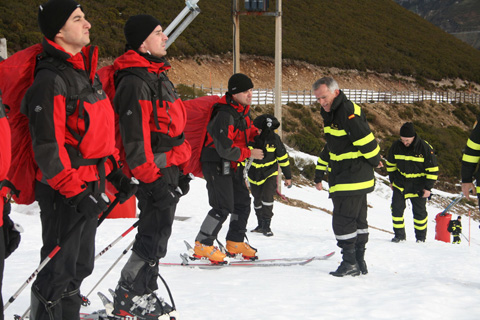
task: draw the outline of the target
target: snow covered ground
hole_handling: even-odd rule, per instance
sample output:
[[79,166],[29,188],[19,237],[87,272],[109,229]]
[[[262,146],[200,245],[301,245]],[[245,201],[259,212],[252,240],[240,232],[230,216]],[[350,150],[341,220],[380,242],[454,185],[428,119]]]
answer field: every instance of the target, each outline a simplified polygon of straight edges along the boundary
[[[337,278],[327,274],[337,268],[341,260],[340,250],[336,246],[331,224],[331,216],[322,209],[306,210],[276,202],[274,208],[275,215],[272,223],[273,237],[269,238],[248,232],[251,244],[258,249],[260,258],[292,257],[320,255],[335,251],[335,255],[327,261],[314,261],[304,266],[261,268],[228,268],[212,270],[181,267],[163,267],[160,272],[169,284],[182,320],[279,319],[480,319],[480,232],[477,222],[464,217],[462,223],[466,238],[471,231],[471,245],[463,237],[460,246],[435,240],[435,216],[445,208],[428,205],[429,221],[426,243],[415,243],[410,204],[405,213],[407,241],[398,244],[392,243],[390,207],[391,190],[384,183],[378,182],[375,192],[368,195],[369,213],[370,241],[367,245],[366,259],[370,273],[366,276]],[[20,246],[6,262],[3,290],[4,302],[13,295],[38,266],[41,230],[38,205],[13,206],[12,219],[22,225],[25,229]],[[190,193],[180,200],[176,216],[190,218],[175,222],[168,253],[163,262],[180,262],[179,254],[185,252],[184,239],[192,243],[209,208],[204,179],[194,179]],[[137,231],[132,231],[97,261],[94,273],[83,282],[82,293],[86,295],[132,240]],[[301,200],[316,207],[332,211],[332,205],[326,191],[318,191],[314,188],[293,186],[290,190],[283,187],[282,191],[288,198]],[[98,228],[97,251],[103,249],[132,225],[136,219],[108,219]],[[120,271],[130,253],[128,253],[90,296],[91,306],[82,308],[82,312],[92,312],[103,307],[95,292],[101,291],[108,294],[108,288],[114,288],[118,280]],[[29,285],[5,312],[5,319],[13,319],[14,314],[22,315],[29,305],[30,289]],[[249,231],[257,225],[253,211],[248,226]],[[218,237],[224,242],[227,224]],[[165,290],[159,290],[160,294],[169,301]],[[438,195],[455,197],[435,190]]]

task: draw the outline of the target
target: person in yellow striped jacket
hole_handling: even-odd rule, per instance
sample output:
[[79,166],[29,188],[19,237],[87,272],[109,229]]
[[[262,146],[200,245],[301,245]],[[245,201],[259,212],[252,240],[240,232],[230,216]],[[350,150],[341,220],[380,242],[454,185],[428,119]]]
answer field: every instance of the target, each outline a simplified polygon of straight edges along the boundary
[[[480,186],[478,182],[480,181],[480,170],[478,170],[478,166],[480,162],[480,127],[479,122],[480,114],[479,114],[476,121],[473,129],[467,142],[463,152],[461,168],[462,188],[462,192],[466,199],[470,201],[470,190],[475,196],[480,190]],[[476,188],[473,182],[474,178],[477,183]],[[480,198],[479,201],[479,208],[480,206]]]
[[254,148],[262,149],[264,153],[264,158],[260,160],[254,159],[248,171],[248,179],[251,191],[254,198],[254,207],[258,222],[258,226],[251,232],[257,232],[269,237],[274,235],[270,227],[272,218],[274,214],[273,209],[274,198],[277,188],[277,179],[279,172],[278,167],[280,167],[285,178],[284,184],[288,187],[292,185],[289,157],[285,147],[279,136],[275,131],[280,124],[277,118],[269,114],[264,114],[257,117],[253,122],[254,125],[258,130],[260,134],[255,137]]
[[332,77],[325,77],[316,81],[313,85],[314,93],[322,108],[321,113],[324,120],[324,129],[326,144],[319,157],[316,168],[315,181],[317,190],[323,190],[322,181],[324,175],[328,170],[329,195],[333,203],[333,216],[332,220],[333,230],[339,247],[342,248],[343,260],[337,270],[329,273],[334,276],[359,275],[368,273],[367,267],[364,257],[366,244],[368,240],[367,205],[367,193],[373,192],[375,183],[374,174],[374,168],[383,166],[380,160],[380,149],[369,126],[364,113],[358,105],[349,101],[339,87],[337,82]]
[[393,228],[395,235],[392,241],[396,243],[406,240],[404,214],[406,198],[411,201],[414,219],[414,229],[417,242],[425,242],[427,231],[427,226],[428,216],[426,208],[426,201],[431,195],[431,190],[438,177],[439,170],[435,153],[431,145],[416,134],[414,126],[412,122],[405,122],[400,129],[400,139],[394,142],[389,150],[386,163],[390,181],[393,192],[391,205],[391,209],[393,224]]

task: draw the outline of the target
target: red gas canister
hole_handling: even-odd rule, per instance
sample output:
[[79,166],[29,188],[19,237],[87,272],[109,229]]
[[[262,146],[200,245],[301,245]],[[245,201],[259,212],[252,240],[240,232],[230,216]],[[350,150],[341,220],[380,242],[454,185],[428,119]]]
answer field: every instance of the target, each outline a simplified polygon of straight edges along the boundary
[[447,229],[452,216],[451,214],[442,212],[438,214],[437,214],[435,219],[436,223],[436,229],[435,239],[440,241],[444,241],[445,242],[450,243],[450,234]]

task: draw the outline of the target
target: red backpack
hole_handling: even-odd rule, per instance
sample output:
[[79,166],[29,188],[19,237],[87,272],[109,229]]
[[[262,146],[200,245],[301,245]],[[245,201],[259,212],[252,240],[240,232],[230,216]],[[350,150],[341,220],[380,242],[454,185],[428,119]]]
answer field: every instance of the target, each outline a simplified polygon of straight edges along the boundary
[[37,63],[43,58],[42,54],[43,48],[41,44],[37,44],[18,52],[6,59],[0,62],[0,88],[4,105],[6,110],[11,133],[11,152],[12,156],[10,169],[7,175],[7,179],[13,186],[17,190],[11,190],[18,193],[12,195],[16,203],[29,205],[35,201],[35,192],[36,174],[38,167],[35,160],[29,128],[29,120],[26,115],[20,112],[21,102],[28,88],[33,84],[35,72],[41,69],[46,68],[55,72],[64,80],[67,88],[67,116],[72,114],[75,110],[77,101],[79,97],[73,94],[74,88],[66,75],[62,71],[64,68],[64,64],[57,61],[46,59],[51,63]]
[[28,124],[29,124],[28,118],[20,112],[20,106],[24,95],[33,82],[37,56],[44,50],[41,44],[37,44],[16,53],[0,63],[0,88],[2,92],[2,98],[7,110],[7,114],[11,132],[11,141],[12,153],[11,166],[6,178],[12,183],[20,193],[12,196],[16,203],[23,204],[30,204],[34,202],[35,198],[34,192],[36,172],[38,167],[35,161]]
[[184,132],[186,140],[188,141],[191,147],[191,157],[189,162],[184,169],[185,173],[191,172],[197,177],[203,177],[202,168],[200,158],[203,147],[206,137],[208,124],[212,116],[213,108],[220,99],[221,98],[213,94],[212,96],[206,96],[184,101],[187,114],[187,123]]

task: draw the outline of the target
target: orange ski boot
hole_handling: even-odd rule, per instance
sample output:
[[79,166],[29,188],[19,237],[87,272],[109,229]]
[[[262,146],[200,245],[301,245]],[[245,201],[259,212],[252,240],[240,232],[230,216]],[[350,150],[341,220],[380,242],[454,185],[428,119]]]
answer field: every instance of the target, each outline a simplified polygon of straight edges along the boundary
[[212,246],[208,246],[203,244],[198,241],[195,242],[194,252],[193,256],[196,258],[200,259],[205,258],[209,260],[213,263],[216,264],[224,264],[228,263],[228,257],[217,248],[218,247]]
[[240,255],[245,259],[248,260],[254,260],[258,259],[258,258],[257,254],[256,256],[257,250],[251,247],[248,243],[244,242],[236,242],[228,240],[227,241],[226,250],[228,251],[229,255],[233,256]]

